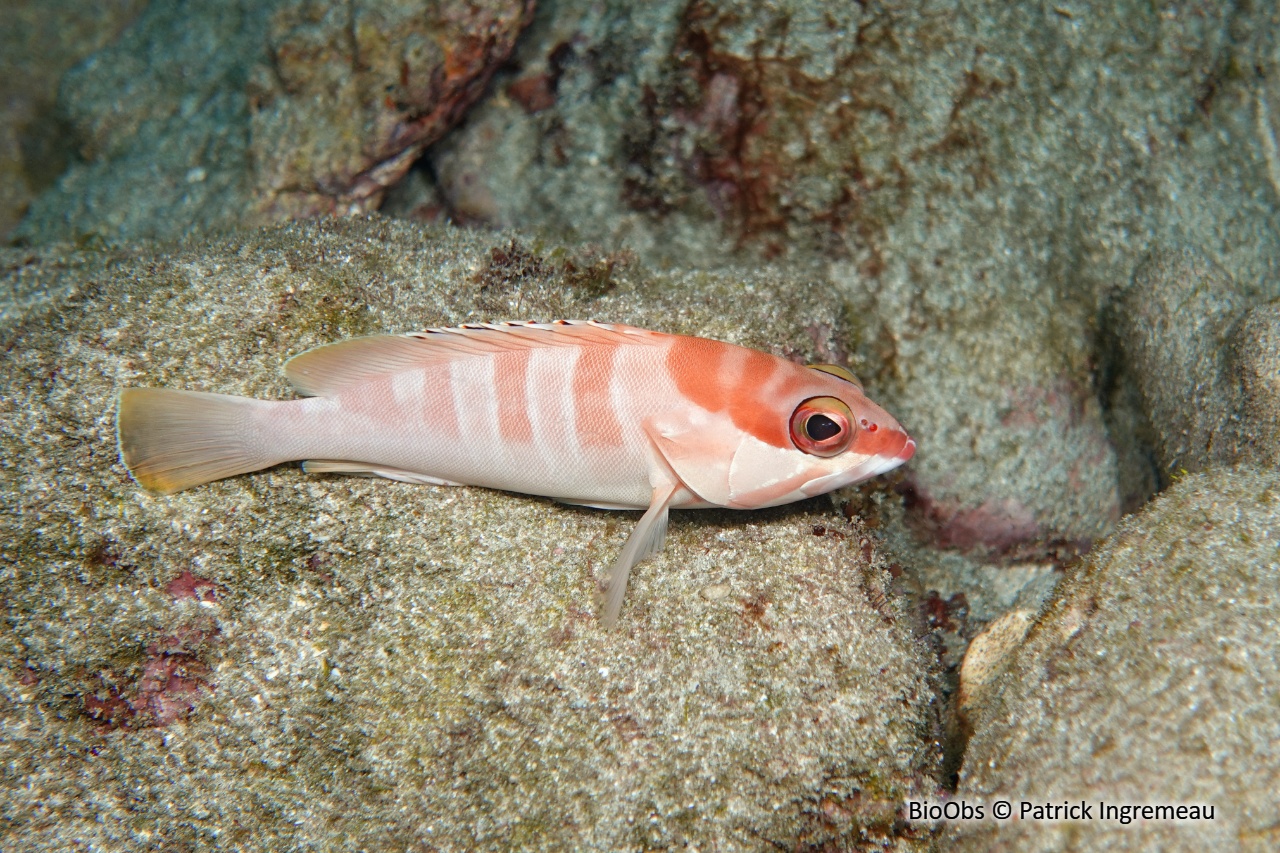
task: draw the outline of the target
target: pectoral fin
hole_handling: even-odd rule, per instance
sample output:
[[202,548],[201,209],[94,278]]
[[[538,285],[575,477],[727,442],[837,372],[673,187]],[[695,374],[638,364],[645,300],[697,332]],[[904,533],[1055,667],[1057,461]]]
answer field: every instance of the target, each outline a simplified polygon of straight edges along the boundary
[[678,483],[656,485],[652,494],[651,504],[640,520],[625,544],[622,551],[609,570],[602,621],[606,628],[615,626],[620,611],[630,571],[638,563],[661,550],[665,540],[670,504],[679,487]]
[[703,422],[692,422],[680,413],[671,413],[650,418],[643,425],[653,445],[666,464],[686,487],[707,503],[719,506],[728,506],[730,499],[730,465],[741,441],[741,433],[727,419],[712,415],[705,418]]
[[769,445],[735,427],[728,417],[717,414],[703,415],[697,420],[689,420],[679,412],[652,417],[644,424],[654,447],[682,484],[707,503],[717,506],[748,509],[799,499],[798,489],[811,479],[824,473],[794,451]]

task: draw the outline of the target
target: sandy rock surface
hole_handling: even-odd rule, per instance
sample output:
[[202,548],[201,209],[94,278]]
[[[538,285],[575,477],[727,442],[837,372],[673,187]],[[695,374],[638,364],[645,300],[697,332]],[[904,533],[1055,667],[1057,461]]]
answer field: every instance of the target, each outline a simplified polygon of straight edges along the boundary
[[191,231],[330,213],[355,213],[378,208],[388,187],[400,179],[427,145],[441,137],[482,94],[491,74],[505,61],[532,13],[532,0],[498,0],[482,4],[426,0],[366,0],[345,4],[282,0],[254,3],[226,0],[195,4],[157,0],[120,39],[65,76],[58,106],[80,156],[55,187],[38,198],[16,235],[27,242],[100,237],[174,237]]
[[911,469],[914,525],[938,544],[988,558],[1034,559],[1083,550],[1158,486],[1127,457],[1119,465],[1098,400],[1097,311],[1107,292],[1128,281],[1154,240],[1194,247],[1219,260],[1246,287],[1276,274],[1280,245],[1271,223],[1278,190],[1275,73],[1237,74],[1222,69],[1277,67],[1277,10],[1245,3],[1162,11],[1135,1],[1088,8],[938,2],[826,3],[598,3],[582,0],[543,7],[516,54],[516,69],[494,81],[499,90],[428,154],[449,212],[463,220],[537,227],[587,240],[616,241],[679,264],[741,252],[808,262],[850,305],[865,357],[906,423],[931,437]]
[[1245,296],[1273,298],[1280,243],[1269,223],[1280,188],[1279,100],[1280,24],[1274,7],[1235,3],[1163,13],[1137,1],[1088,10],[917,2],[854,4],[835,13],[824,3],[659,2],[458,3],[364,0],[349,7],[290,0],[245,6],[222,0],[197,7],[155,2],[122,39],[65,78],[60,104],[83,158],[37,201],[18,233],[24,240],[178,234],[257,220],[368,210],[384,202],[399,214],[511,227],[636,251],[646,259],[701,269],[777,256],[848,307],[856,353],[902,421],[931,439],[910,471],[911,526],[939,548],[964,550],[979,561],[1061,560],[1082,551],[1167,481],[1137,441],[1119,440],[1138,408],[1107,414],[1111,354],[1098,348],[1098,314],[1108,294],[1128,283],[1150,250],[1193,251],[1219,265]]
[[649,273],[628,255],[593,255],[449,229],[359,219],[283,227],[165,251],[142,247],[91,262],[63,250],[5,253],[5,292],[26,294],[0,327],[4,342],[0,596],[5,603],[0,808],[20,849],[173,847],[492,849],[631,849],[686,845],[727,850],[831,844],[925,850],[929,835],[897,820],[900,800],[935,789],[940,733],[930,659],[895,594],[880,540],[825,498],[762,513],[677,512],[664,553],[634,572],[619,630],[606,633],[596,621],[595,587],[637,518],[514,495],[305,474],[291,465],[161,498],[141,491],[115,459],[113,396],[121,385],[162,385],[272,397],[289,396],[279,368],[287,355],[342,336],[523,315],[599,317],[730,338],[810,360],[829,360],[842,320],[830,307],[796,298],[785,280],[760,272],[734,280],[706,274]]
[[1275,629],[1280,612],[1276,591],[1280,578],[1280,477],[1273,471],[1237,468],[1215,470],[1179,480],[1067,575],[1019,650],[1007,656],[1002,672],[991,678],[971,715],[976,733],[970,741],[956,799],[988,803],[1000,797],[1019,803],[1104,802],[1116,805],[1214,805],[1213,821],[1140,821],[1124,825],[1117,819],[1078,821],[951,824],[941,846],[945,850],[1275,850],[1280,816],[1272,793],[1280,783],[1280,764],[1273,749],[1280,736],[1276,705],[1280,698],[1280,644]]
[[76,0],[10,0],[4,7],[4,27],[0,29],[0,241],[6,240],[35,197],[51,186],[68,166],[73,148],[55,106],[61,76],[79,61],[109,44],[140,14],[147,0],[112,0],[86,5]]
[[1122,378],[1114,383],[1132,396],[1115,395],[1112,414],[1115,439],[1131,457],[1153,449],[1156,475],[1164,486],[1177,476],[1214,466],[1246,461],[1273,463],[1277,460],[1277,408],[1280,404],[1277,352],[1280,347],[1280,311],[1276,302],[1259,302],[1259,297],[1200,252],[1188,248],[1172,249],[1160,247],[1146,259],[1106,311],[1117,345],[1114,354]]
[[[63,5],[19,2],[1,39],[0,231],[26,213],[13,250],[0,250],[4,496],[3,582],[6,814],[49,833],[123,846],[382,846],[390,838],[429,848],[445,833],[471,846],[914,847],[942,829],[902,822],[907,796],[1119,796],[1243,803],[1211,825],[953,825],[944,844],[969,849],[1274,846],[1272,810],[1245,788],[1275,784],[1263,707],[1277,690],[1267,639],[1277,511],[1266,503],[1280,442],[1280,6],[1236,0],[1214,4],[765,0],[485,0],[114,1],[62,25]],[[637,572],[618,636],[596,634],[592,588],[635,519],[507,496],[268,471],[163,500],[141,495],[113,460],[110,397],[118,385],[142,382],[283,397],[280,363],[301,349],[352,335],[482,318],[606,318],[745,343],[798,359],[847,364],[920,444],[910,465],[834,499],[756,515],[678,513],[665,555]],[[385,218],[243,231],[259,221],[364,213],[380,205]]]

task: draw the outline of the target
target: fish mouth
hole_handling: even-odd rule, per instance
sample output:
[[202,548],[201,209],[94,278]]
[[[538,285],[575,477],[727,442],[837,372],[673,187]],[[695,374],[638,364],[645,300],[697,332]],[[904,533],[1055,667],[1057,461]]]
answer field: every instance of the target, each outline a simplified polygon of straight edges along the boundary
[[903,443],[897,451],[890,453],[878,453],[858,467],[859,475],[858,480],[867,479],[887,472],[907,462],[914,456],[916,449],[916,442],[902,432]]
[[813,480],[801,489],[805,495],[814,496],[863,481],[890,471],[911,459],[916,452],[916,443],[904,432],[897,432],[901,440],[894,449],[875,453],[856,466]]

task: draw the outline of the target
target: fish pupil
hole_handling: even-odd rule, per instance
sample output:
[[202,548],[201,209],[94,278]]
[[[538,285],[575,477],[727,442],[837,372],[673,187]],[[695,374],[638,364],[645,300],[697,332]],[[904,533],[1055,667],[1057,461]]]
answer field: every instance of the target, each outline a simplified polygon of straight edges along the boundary
[[814,414],[805,423],[805,429],[810,439],[816,442],[821,442],[835,437],[841,433],[841,427],[834,420],[824,414]]

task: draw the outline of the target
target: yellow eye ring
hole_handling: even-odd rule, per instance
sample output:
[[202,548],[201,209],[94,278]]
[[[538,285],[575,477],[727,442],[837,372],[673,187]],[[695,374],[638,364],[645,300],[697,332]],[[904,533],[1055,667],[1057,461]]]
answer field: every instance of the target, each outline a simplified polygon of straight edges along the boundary
[[831,457],[844,452],[852,443],[855,427],[851,411],[843,401],[833,397],[814,397],[803,401],[794,411],[790,420],[790,437],[796,448],[808,454],[821,457]]

